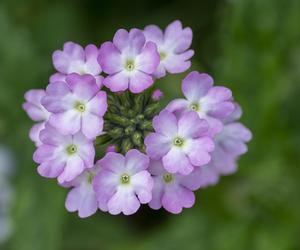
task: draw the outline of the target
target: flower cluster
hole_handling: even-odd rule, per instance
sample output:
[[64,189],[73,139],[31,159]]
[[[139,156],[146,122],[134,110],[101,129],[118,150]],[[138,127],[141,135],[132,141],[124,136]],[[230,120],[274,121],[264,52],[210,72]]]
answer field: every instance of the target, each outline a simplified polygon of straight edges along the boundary
[[[192,41],[192,29],[183,27],[180,21],[174,21],[163,31],[155,25],[148,26],[144,29],[118,30],[111,41],[104,42],[100,47],[89,45],[84,48],[77,44],[70,42],[65,43],[63,50],[58,50],[53,53],[53,64],[57,72],[50,77],[49,83],[45,90],[31,90],[26,93],[23,107],[31,119],[37,122],[30,131],[30,137],[37,147],[32,159],[39,165],[37,170],[40,175],[47,178],[56,178],[60,186],[70,189],[65,204],[67,210],[71,212],[77,211],[81,218],[87,217],[99,210],[113,214],[134,214],[142,204],[147,204],[154,209],[163,208],[172,213],[180,213],[182,209],[192,207],[195,201],[194,190],[216,183],[220,175],[232,173],[236,170],[236,162],[239,156],[247,151],[246,143],[251,139],[251,132],[237,121],[241,114],[240,108],[233,100],[231,91],[227,88],[213,85],[213,80],[208,74],[196,72],[189,73],[182,82],[182,92],[186,99],[175,99],[162,109],[160,101],[164,95],[162,91],[155,87],[159,79],[168,73],[172,74],[184,72],[192,65],[190,60],[194,53],[190,48]],[[94,161],[100,154],[105,154],[100,160]]]

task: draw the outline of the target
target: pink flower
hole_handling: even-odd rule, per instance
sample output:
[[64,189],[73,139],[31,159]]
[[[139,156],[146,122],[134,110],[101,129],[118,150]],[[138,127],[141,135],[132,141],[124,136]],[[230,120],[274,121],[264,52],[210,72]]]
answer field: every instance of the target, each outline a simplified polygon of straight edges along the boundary
[[26,102],[22,106],[30,118],[34,121],[38,122],[31,129],[29,133],[29,136],[32,141],[35,142],[36,146],[42,145],[41,144],[41,142],[39,138],[40,131],[44,129],[45,127],[45,123],[48,119],[50,115],[50,113],[45,109],[41,103],[42,98],[46,95],[46,94],[45,90],[41,89],[32,89],[34,90],[30,90],[25,93],[25,98]]
[[164,33],[157,25],[150,25],[145,27],[144,32],[147,41],[151,41],[156,44],[160,55],[160,63],[157,69],[154,74],[158,79],[166,75],[166,71],[170,73],[180,73],[186,71],[191,65],[190,59],[194,54],[194,50],[187,50],[191,45],[193,36],[192,31],[189,27],[183,29],[181,22],[177,20],[168,25]]
[[52,113],[49,119],[49,123],[63,134],[71,134],[73,135],[81,131],[87,138],[92,139],[101,134],[103,129],[103,116],[107,109],[107,101],[106,92],[100,91],[93,77],[89,75],[85,75],[81,76],[77,74],[71,74],[66,77],[66,82],[55,82],[49,84],[46,90],[46,94],[41,103]]
[[40,139],[43,144],[38,147],[33,156],[34,161],[39,164],[38,171],[41,176],[49,178],[58,178],[59,183],[69,182],[73,180],[82,173],[85,169],[93,167],[95,152],[93,142],[89,140],[80,132],[74,135],[62,135],[54,128],[48,124],[46,124],[46,128],[40,132]]
[[101,67],[98,62],[97,58],[99,54],[99,49],[95,45],[91,44],[87,45],[84,50],[80,45],[72,42],[66,42],[64,45],[63,50],[56,50],[52,56],[53,60],[53,64],[55,68],[59,73],[54,74],[50,78],[50,83],[56,81],[62,81],[68,74],[75,73],[82,75],[85,74],[89,74],[95,77],[97,84],[101,87],[102,78],[103,78],[100,74],[102,71]]
[[107,42],[103,43],[100,49],[100,53],[98,60],[104,72],[109,75],[104,79],[103,84],[114,92],[123,91],[128,89],[133,93],[139,93],[151,86],[153,83],[152,75],[158,66],[160,60],[156,45],[151,42],[145,42],[145,37],[142,31],[137,29],[132,29],[128,32],[123,29],[119,29],[116,33],[113,39],[113,42]]
[[128,151],[125,157],[121,154],[112,152],[107,153],[105,157],[95,164],[100,167],[100,171],[95,177],[93,183],[94,189],[96,192],[99,206],[102,211],[107,211],[114,215],[121,213],[128,215],[135,213],[140,208],[140,203],[144,204],[149,202],[152,197],[151,193],[153,186],[153,181],[150,174],[147,170],[149,163],[149,157],[137,150],[133,149]]
[[207,164],[210,160],[210,155],[209,153],[213,151],[214,147],[213,141],[210,137],[206,136],[208,126],[206,121],[199,118],[195,112],[190,112],[184,113],[179,119],[172,113],[167,110],[163,110],[160,114],[153,119],[153,127],[155,132],[148,135],[145,139],[146,151],[150,158],[157,160],[161,158],[165,169],[171,173],[178,173],[186,175],[190,174],[196,166],[201,166]]
[[168,211],[172,213],[177,214],[181,212],[183,208],[189,208],[193,206],[195,201],[195,196],[193,191],[198,189],[201,183],[200,183],[199,179],[202,168],[198,168],[188,175],[172,174],[166,171],[163,166],[161,161],[150,161],[149,171],[151,174],[154,181],[154,187],[152,193],[152,199],[149,203],[149,206],[153,209],[159,209],[162,207]]
[[75,179],[69,183],[65,183],[63,186],[72,187],[67,196],[65,203],[66,208],[69,212],[73,212],[78,211],[79,218],[85,218],[95,214],[98,209],[98,204],[96,194],[93,188],[92,183],[94,176],[99,172],[99,168],[95,167],[90,169],[86,169],[82,174]]
[[176,99],[170,102],[166,109],[167,109],[171,112],[179,112],[194,111],[198,114],[201,119],[205,119],[209,124],[209,134],[213,136],[220,132],[223,127],[222,119],[224,119],[232,113],[234,109],[234,105],[232,102],[232,94],[230,90],[224,87],[213,87],[213,79],[207,74],[203,73],[201,74],[195,71],[193,71],[186,76],[182,83],[182,91],[186,99]]

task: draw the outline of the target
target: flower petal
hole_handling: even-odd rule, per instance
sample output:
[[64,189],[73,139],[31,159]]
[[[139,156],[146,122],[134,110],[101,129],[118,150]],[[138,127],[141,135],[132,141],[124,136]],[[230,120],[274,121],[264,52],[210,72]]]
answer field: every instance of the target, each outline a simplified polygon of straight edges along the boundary
[[79,98],[84,101],[87,101],[94,97],[99,90],[99,88],[97,85],[94,77],[90,75],[79,75],[74,73],[69,75],[66,78],[66,83],[67,81],[69,87],[73,93],[74,94]]
[[150,158],[151,157],[153,159],[158,159],[165,155],[170,149],[171,148],[171,144],[170,139],[162,135],[155,133],[150,133],[145,139],[146,151]]
[[125,188],[119,188],[109,201],[107,205],[109,213],[116,215],[122,212],[123,212],[124,215],[129,215],[133,214],[138,210],[140,206],[140,202],[138,200],[136,196],[132,191],[132,190]]
[[167,187],[164,194],[162,198],[162,204],[164,208],[168,211],[172,213],[177,214],[181,212],[183,207],[188,208],[192,207],[194,205],[195,201],[195,196],[193,192],[183,187],[179,186],[170,186],[172,187]]
[[53,113],[50,117],[49,121],[50,125],[57,129],[60,132],[65,135],[69,134],[73,134],[77,133],[80,129],[81,125],[81,117],[80,113],[73,109],[60,113],[54,114]]
[[105,113],[107,109],[107,96],[106,92],[102,91],[99,91],[96,96],[93,97],[86,105],[87,111],[91,113],[92,114],[99,116],[103,116]]
[[178,132],[177,119],[175,115],[167,110],[162,110],[159,115],[154,117],[153,122],[153,126],[155,130],[155,132],[159,133],[167,137],[172,139]]
[[77,155],[72,155],[74,156],[68,157],[64,170],[58,177],[58,182],[61,184],[65,182],[70,182],[82,173],[84,169],[84,163],[81,158]]
[[134,75],[132,76],[130,76],[129,86],[129,90],[133,93],[140,93],[151,86],[153,83],[154,82],[152,76],[149,75],[140,71],[136,71]]
[[129,82],[129,78],[124,72],[120,72],[113,75],[108,76],[103,80],[103,84],[113,92],[117,92],[126,90],[127,89],[128,89]]
[[89,139],[93,139],[97,136],[100,135],[103,130],[103,122],[104,124],[103,118],[90,113],[87,113],[82,116],[82,133]]
[[199,102],[200,98],[201,98],[206,95],[208,91],[209,91],[213,84],[213,79],[207,74],[203,73],[201,74],[196,71],[192,71],[194,72],[189,73],[184,79],[182,83],[182,91],[186,98],[191,102]]
[[154,72],[159,64],[160,60],[160,58],[156,45],[152,42],[147,42],[145,46],[142,50],[140,54],[136,57],[136,61],[137,69],[145,73],[150,74],[154,73]]
[[135,149],[130,149],[126,154],[125,159],[126,157],[125,164],[126,171],[128,171],[128,174],[133,175],[139,172],[148,168],[149,164],[149,157],[146,155]]
[[185,175],[189,174],[193,171],[194,167],[190,162],[188,158],[185,154],[181,148],[173,147],[162,159],[162,160],[164,167],[168,172],[173,173],[179,173]]
[[106,42],[104,43],[103,43],[100,49],[99,58],[98,56],[98,61],[102,68],[105,73],[110,74],[114,74],[121,71],[122,69],[122,61],[120,51],[116,48],[114,44],[110,42]]
[[208,124],[204,119],[200,119],[197,113],[192,111],[190,112],[184,113],[180,118],[178,122],[178,134],[184,138],[195,138],[205,134],[208,130]]
[[195,166],[201,166],[207,164],[211,159],[209,152],[212,152],[214,148],[214,144],[212,139],[209,137],[203,137],[201,138],[195,139],[191,139],[186,142],[187,145],[184,147],[184,151],[188,156],[191,163]]
[[149,172],[145,170],[143,171],[141,171],[131,177],[131,184],[140,202],[143,204],[150,202],[152,198],[152,194],[153,184],[154,186],[153,180]]

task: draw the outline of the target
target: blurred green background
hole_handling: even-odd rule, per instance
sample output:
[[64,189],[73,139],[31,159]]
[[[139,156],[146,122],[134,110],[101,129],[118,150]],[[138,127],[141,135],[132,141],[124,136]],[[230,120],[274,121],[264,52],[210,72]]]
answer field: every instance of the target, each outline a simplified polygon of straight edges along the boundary
[[[76,1],[0,0],[0,143],[8,146],[15,156],[16,168],[13,184],[16,196],[11,214],[14,222],[14,231],[11,237],[0,249],[25,250],[153,250],[159,249],[170,250],[182,249],[195,250],[300,250],[300,38],[300,0],[205,0],[193,1],[189,0],[105,1],[96,0]],[[163,27],[175,19],[180,19],[185,26],[190,26],[194,30],[193,48],[197,52],[193,58],[193,68],[214,75],[216,83],[230,87],[244,111],[242,122],[252,130],[254,136],[249,146],[249,152],[240,159],[238,172],[231,176],[221,178],[219,184],[197,192],[197,201],[194,207],[177,216],[168,214],[163,211],[150,211],[146,206],[135,215],[128,217],[100,213],[88,219],[82,220],[64,209],[65,190],[57,186],[56,181],[43,179],[37,175],[32,158],[34,147],[27,135],[32,123],[21,108],[24,92],[31,88],[45,88],[49,76],[54,70],[51,64],[51,53],[62,46],[65,41],[71,40],[83,44],[92,43],[99,44],[110,39],[118,28],[142,27],[153,23]],[[180,95],[179,84],[185,74],[169,76],[158,83],[166,92],[166,101]]]

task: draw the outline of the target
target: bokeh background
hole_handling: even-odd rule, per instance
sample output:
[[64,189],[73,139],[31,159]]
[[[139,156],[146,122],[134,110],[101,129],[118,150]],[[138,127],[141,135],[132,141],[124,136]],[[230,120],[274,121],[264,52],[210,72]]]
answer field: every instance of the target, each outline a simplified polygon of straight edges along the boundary
[[[1,217],[8,216],[12,226],[10,232],[0,239],[0,249],[25,250],[149,250],[155,249],[174,250],[180,249],[199,250],[300,250],[300,50],[300,1],[296,0],[189,0],[105,1],[95,0],[75,1],[53,0],[49,1],[29,0],[0,0],[0,145],[12,154],[14,172],[8,176],[0,173],[10,187],[13,200]],[[81,220],[74,214],[67,213],[64,208],[65,190],[57,186],[56,182],[38,177],[32,158],[34,147],[27,135],[32,123],[21,109],[24,92],[31,88],[45,88],[50,74],[54,71],[51,62],[51,53],[62,46],[65,41],[71,40],[83,44],[92,43],[99,44],[110,39],[118,28],[143,27],[148,24],[156,24],[164,27],[174,19],[180,19],[185,26],[190,26],[194,32],[193,48],[197,52],[193,58],[193,68],[213,75],[217,83],[230,87],[244,111],[242,122],[252,130],[254,136],[249,146],[249,152],[240,159],[238,173],[221,179],[218,185],[198,191],[196,205],[177,216],[160,211],[150,211],[146,206],[133,216],[111,216],[100,212],[89,219]],[[165,101],[180,95],[179,86],[184,74],[167,77],[158,83],[165,92]],[[1,224],[0,233],[8,229],[9,224]]]

